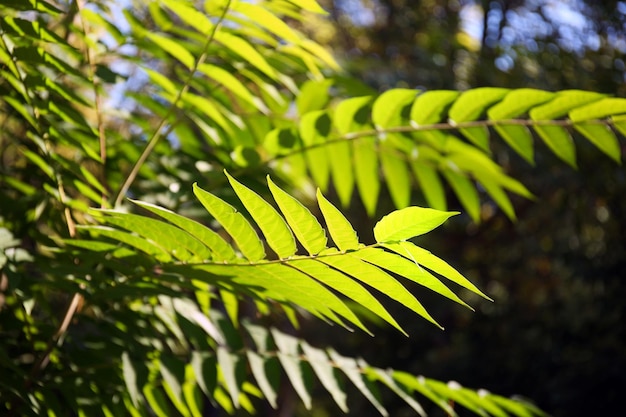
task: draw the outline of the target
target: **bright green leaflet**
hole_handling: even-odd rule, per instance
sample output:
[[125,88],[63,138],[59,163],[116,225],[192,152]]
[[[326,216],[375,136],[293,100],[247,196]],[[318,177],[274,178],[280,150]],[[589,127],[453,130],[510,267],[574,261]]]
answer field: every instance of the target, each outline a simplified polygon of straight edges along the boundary
[[309,254],[313,255],[317,254],[326,248],[327,240],[325,232],[317,220],[304,205],[296,199],[278,187],[268,175],[267,180],[270,191],[293,232]]
[[459,214],[458,212],[445,212],[433,209],[414,206],[395,211],[383,217],[374,227],[374,234],[376,241],[380,243],[404,240],[421,235],[430,231],[442,224],[449,218],[454,215]]
[[278,255],[282,259],[290,257],[296,253],[296,244],[292,233],[284,219],[278,213],[274,208],[257,194],[248,188],[238,182],[226,172],[229,182],[239,198],[242,202],[263,233],[269,245]]
[[350,223],[340,211],[322,195],[318,188],[317,195],[318,203],[323,215],[329,232],[334,242],[341,251],[356,250],[359,245],[358,238]]
[[209,212],[232,237],[245,257],[251,261],[257,261],[265,257],[265,252],[262,244],[258,236],[248,221],[244,218],[242,214],[237,212],[235,208],[217,197],[202,189],[194,183],[193,187],[193,191],[198,199]]
[[213,260],[230,260],[235,259],[236,255],[233,249],[219,234],[199,223],[177,214],[171,211],[155,205],[135,200],[131,200],[133,203],[154,213],[174,224],[193,236],[213,251]]

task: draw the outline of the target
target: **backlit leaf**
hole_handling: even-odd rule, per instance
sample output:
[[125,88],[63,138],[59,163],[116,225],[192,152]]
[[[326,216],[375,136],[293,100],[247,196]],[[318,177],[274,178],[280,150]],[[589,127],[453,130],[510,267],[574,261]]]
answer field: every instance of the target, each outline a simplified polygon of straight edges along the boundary
[[339,407],[344,413],[348,412],[345,393],[340,386],[334,374],[334,370],[329,361],[329,357],[324,351],[314,348],[305,342],[301,342],[300,345],[304,353],[307,357],[312,368],[322,384],[331,395]]
[[263,233],[269,245],[280,258],[287,258],[295,254],[296,248],[294,237],[285,221],[271,205],[257,194],[248,188],[238,182],[226,172],[225,172],[232,187],[240,199]]
[[345,251],[357,249],[359,244],[358,238],[350,223],[341,212],[324,197],[318,189],[317,194],[318,203],[325,220],[330,235],[334,242],[341,251]]
[[405,240],[421,235],[430,231],[442,224],[449,218],[454,215],[459,214],[458,212],[446,212],[428,208],[413,206],[397,210],[385,216],[378,222],[374,228],[374,234],[376,241],[380,243]]
[[258,236],[248,221],[232,206],[215,196],[202,189],[194,183],[193,188],[194,193],[198,199],[209,212],[232,237],[245,257],[252,262],[265,258],[265,252],[262,244]]
[[326,248],[327,240],[325,232],[317,220],[306,207],[296,199],[288,194],[277,186],[268,175],[267,180],[269,188],[280,209],[287,221],[293,232],[309,254],[314,255]]

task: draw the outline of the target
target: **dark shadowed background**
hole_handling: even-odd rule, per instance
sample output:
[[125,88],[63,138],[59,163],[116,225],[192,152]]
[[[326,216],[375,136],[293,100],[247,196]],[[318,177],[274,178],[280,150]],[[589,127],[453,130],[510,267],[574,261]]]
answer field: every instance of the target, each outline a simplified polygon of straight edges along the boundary
[[[398,368],[435,378],[454,379],[466,386],[491,390],[500,394],[528,396],[552,416],[607,416],[622,408],[621,394],[626,387],[626,302],[626,171],[585,141],[577,140],[578,170],[574,170],[548,152],[543,144],[536,142],[537,162],[532,167],[495,139],[492,148],[497,160],[536,195],[537,201],[514,199],[519,221],[512,223],[490,202],[483,203],[481,225],[472,224],[467,216],[458,216],[445,227],[417,242],[450,262],[496,300],[492,303],[469,296],[465,297],[477,310],[473,313],[412,287],[447,330],[443,332],[423,321],[408,316],[401,323],[411,336],[407,339],[393,329],[376,328],[376,339],[358,332],[347,338],[342,330],[314,329],[316,341],[326,338],[341,352],[364,357],[371,364]],[[339,0],[322,4],[331,12],[331,21],[311,21],[309,29],[315,39],[330,46],[348,70],[376,90],[398,87],[429,89],[464,89],[481,86],[542,88],[547,90],[584,89],[625,97],[626,1],[518,1]],[[406,405],[390,397],[386,399],[393,416],[413,415]],[[352,416],[371,415],[372,409],[351,403]],[[328,399],[328,409],[320,407],[315,415],[333,415],[337,412]],[[363,218],[363,230],[371,230],[372,221]],[[461,209],[450,193],[451,209]],[[393,209],[382,204],[379,215]]]

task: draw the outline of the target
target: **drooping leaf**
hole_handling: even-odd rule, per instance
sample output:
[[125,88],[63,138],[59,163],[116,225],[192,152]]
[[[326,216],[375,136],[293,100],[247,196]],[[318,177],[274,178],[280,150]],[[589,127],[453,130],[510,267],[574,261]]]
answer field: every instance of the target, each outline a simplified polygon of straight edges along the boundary
[[412,161],[411,166],[422,191],[430,207],[439,210],[447,210],[447,205],[443,185],[439,176],[434,168],[424,163],[421,163],[417,161]]
[[389,415],[384,407],[368,387],[365,381],[360,368],[355,360],[351,358],[342,356],[332,349],[329,349],[328,353],[337,366],[350,380],[357,388],[374,406],[381,415],[385,417]]
[[[417,314],[436,324],[436,323],[417,299],[399,282],[394,278],[376,266],[356,257],[350,256],[330,256],[319,259],[322,262],[339,270],[345,274],[352,276],[357,279],[380,291],[389,297],[415,312]],[[399,328],[403,333],[403,330]]]
[[142,401],[142,397],[140,395],[140,388],[138,384],[137,372],[133,363],[128,352],[124,352],[122,355],[122,365],[124,381],[129,394],[134,406],[138,408]]
[[278,368],[277,364],[274,363],[272,358],[268,359],[264,358],[253,351],[248,351],[246,354],[252,373],[258,384],[265,398],[275,410],[278,407],[276,387],[278,385],[277,376],[277,372],[270,373],[266,371],[266,367],[271,366]]
[[307,168],[315,182],[322,190],[327,190],[330,173],[330,164],[327,151],[321,144],[325,144],[327,138],[330,133],[330,119],[326,113],[322,111],[310,111],[304,115],[301,119],[299,127],[299,132],[304,146],[307,148],[304,154],[307,164]]
[[291,264],[296,268],[323,283],[327,286],[352,299],[358,303],[397,328],[398,330],[403,331],[395,320],[373,295],[357,282],[339,271],[328,267],[325,263],[314,260],[303,260]]
[[407,207],[410,202],[410,196],[411,188],[409,171],[405,160],[398,155],[396,149],[390,146],[383,144],[380,149],[380,160],[385,179],[395,207],[399,209]]
[[239,408],[240,402],[240,394],[239,383],[236,376],[236,370],[238,359],[238,357],[230,352],[225,347],[218,347],[217,352],[217,361],[219,365],[219,368],[223,377],[229,394],[235,408]]
[[330,163],[332,181],[343,207],[349,207],[355,180],[354,175],[354,171],[352,167],[352,151],[350,142],[343,139],[339,139],[326,146],[327,154],[326,156]]
[[369,368],[368,371],[368,375],[371,375],[382,382],[407,403],[412,409],[422,417],[426,417],[426,414],[422,406],[396,383],[389,373],[381,369],[375,368]]
[[437,257],[430,252],[407,241],[403,241],[397,243],[385,244],[384,247],[410,259],[422,266],[445,277],[459,285],[491,301],[491,299],[482,292],[473,284],[462,275],[455,269],[443,260]]
[[[452,122],[457,124],[463,122],[474,121],[487,111],[487,107],[498,101],[508,93],[509,89],[497,88],[489,88],[485,87],[467,91],[461,94],[451,107],[449,113],[449,117]],[[469,128],[463,128],[459,130],[472,142],[480,148],[486,151],[489,150],[489,142],[488,132],[485,127],[473,127]]]
[[578,123],[574,124],[574,128],[582,134],[599,149],[611,158],[617,163],[621,163],[621,148],[618,139],[608,126],[590,122],[588,123]]
[[278,358],[290,381],[296,392],[303,402],[308,411],[312,409],[312,401],[309,388],[305,385],[305,379],[299,358],[300,354],[299,349],[298,339],[286,334],[273,329],[272,334],[278,349]]
[[239,56],[256,68],[272,79],[277,80],[277,75],[275,69],[270,65],[260,52],[256,49],[246,40],[240,37],[224,31],[217,31],[215,34],[215,39],[226,47],[234,54]]
[[374,216],[378,201],[380,189],[380,183],[377,152],[375,139],[370,137],[353,142],[352,152],[354,160],[355,179],[359,194],[369,216]]
[[[366,248],[360,251],[355,252],[353,256],[403,277],[415,282],[435,292],[472,310],[472,308],[463,301],[453,292],[438,279],[427,271],[420,267],[417,261],[407,259],[377,248]],[[427,318],[439,327],[441,327],[431,318]]]
[[166,52],[178,60],[189,69],[193,68],[195,61],[194,56],[185,48],[177,42],[167,36],[153,32],[146,32],[145,36]]
[[300,345],[310,364],[322,384],[331,395],[339,407],[344,413],[348,413],[348,409],[346,401],[347,396],[340,386],[334,374],[333,368],[330,363],[328,355],[322,350],[314,348],[307,343],[301,341]]
[[442,172],[442,173],[454,191],[461,203],[468,213],[474,222],[479,222],[480,218],[480,202],[477,191],[468,178],[465,177],[451,170],[447,169]]

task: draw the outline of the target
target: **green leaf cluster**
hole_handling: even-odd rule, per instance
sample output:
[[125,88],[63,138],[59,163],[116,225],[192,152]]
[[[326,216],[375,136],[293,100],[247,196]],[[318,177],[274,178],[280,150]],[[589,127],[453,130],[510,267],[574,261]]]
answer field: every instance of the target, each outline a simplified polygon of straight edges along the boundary
[[[619,163],[621,157],[617,135],[626,133],[626,101],[586,91],[553,92],[483,88],[463,92],[393,89],[377,95],[342,73],[331,53],[297,29],[312,15],[326,13],[314,0],[205,1],[156,0],[131,8],[113,0],[58,2],[31,0],[0,3],[0,404],[0,415],[201,415],[211,408],[227,413],[258,410],[265,403],[278,407],[281,380],[288,380],[306,408],[315,407],[314,383],[320,384],[343,412],[350,408],[345,383],[349,381],[382,415],[387,415],[379,387],[395,393],[418,414],[424,414],[423,397],[453,416],[452,402],[478,415],[543,415],[530,404],[394,370],[384,370],[297,336],[303,320],[371,333],[371,320],[403,331],[402,318],[389,312],[394,302],[439,327],[437,321],[409,289],[414,283],[466,307],[461,295],[486,296],[453,267],[411,240],[437,228],[457,212],[448,211],[449,188],[473,220],[480,221],[481,197],[488,196],[511,218],[516,217],[508,193],[533,197],[490,153],[491,138],[498,137],[523,158],[534,163],[534,138],[542,141],[560,158],[575,167],[574,132]],[[360,222],[343,209],[354,206],[357,193],[368,215],[381,217],[372,230],[373,242],[363,242],[355,232]],[[383,214],[379,202],[386,189],[397,211]]]

